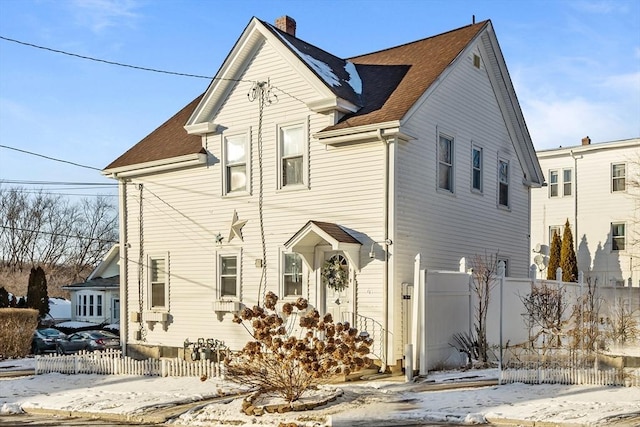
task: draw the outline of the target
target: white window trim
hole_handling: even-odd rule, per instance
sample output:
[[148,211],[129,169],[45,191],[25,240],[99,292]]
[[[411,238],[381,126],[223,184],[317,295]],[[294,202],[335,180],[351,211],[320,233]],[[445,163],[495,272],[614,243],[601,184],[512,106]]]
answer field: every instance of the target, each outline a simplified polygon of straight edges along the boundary
[[[628,166],[626,162],[618,162],[614,163],[611,163],[610,170],[610,189],[611,193],[623,193],[627,191],[628,185],[627,175],[628,173]],[[624,177],[616,177],[615,179],[624,179],[625,183],[624,189],[622,190],[614,190],[614,180],[613,172],[614,166],[618,166],[619,165],[624,165]]]
[[[549,195],[548,193],[549,198],[556,198],[560,197],[560,171],[557,169],[550,169],[549,172],[549,181],[548,185],[549,189]],[[556,175],[556,181],[554,184],[551,180],[552,174],[555,173]],[[556,194],[554,195],[552,194],[552,190],[555,186],[556,190]]]
[[[169,312],[169,278],[170,274],[169,269],[169,252],[159,253],[160,252],[147,255],[147,279],[146,283],[147,291],[146,306],[148,311],[155,312]],[[152,293],[151,270],[151,261],[156,259],[164,259],[165,275],[164,295],[165,307],[152,307]]]
[[[612,221],[610,224],[610,233],[611,243],[610,252],[615,253],[623,253],[627,251],[628,241],[627,237],[628,233],[627,223],[624,221]],[[624,249],[613,249],[613,245],[614,237],[622,237],[623,239]],[[613,229],[614,225],[624,225],[624,235],[620,236],[613,236]]]
[[[498,156],[497,165],[497,178],[496,201],[498,208],[506,210],[511,210],[512,203],[511,190],[511,162],[506,158],[502,156]],[[501,162],[507,163],[507,205],[500,204],[500,186],[501,182],[500,177],[500,170]]]
[[[251,148],[251,134],[250,129],[242,132],[230,132],[221,134],[221,153],[222,157],[221,162],[222,166],[221,171],[222,175],[221,179],[222,185],[222,195],[225,197],[234,197],[250,195],[251,193],[251,161],[252,157]],[[241,136],[245,138],[245,155],[246,159],[245,163],[246,173],[246,186],[245,190],[231,191],[227,191],[228,186],[227,165],[228,167],[227,154],[227,139],[231,138]]]
[[[241,301],[242,289],[241,291],[242,275],[242,250],[237,251],[221,251],[216,253],[216,282],[215,301]],[[236,257],[237,266],[236,277],[236,295],[228,295],[222,296],[222,257]]]
[[[563,168],[562,171],[562,197],[572,197],[574,190],[574,175],[573,168]],[[567,183],[567,181],[565,181],[565,171],[570,171],[571,173],[571,179],[568,183],[570,184],[571,191],[569,195],[565,191],[565,186]]]
[[280,268],[279,273],[279,285],[281,300],[291,300],[295,301],[300,297],[308,298],[305,291],[307,288],[307,275],[306,267],[301,255],[299,253],[301,264],[300,268],[301,290],[301,294],[296,296],[292,295],[285,295],[285,283],[284,279],[285,267],[285,254],[292,253],[284,251],[286,250],[281,250],[279,254],[279,264]]
[[[456,182],[455,177],[455,165],[456,161],[455,150],[456,145],[455,142],[456,139],[452,132],[450,133],[442,131],[438,131],[437,135],[436,146],[436,188],[439,193],[454,195]],[[451,169],[451,174],[450,178],[451,184],[451,189],[448,189],[440,187],[440,149],[440,140],[442,137],[451,141],[451,161],[450,165]]]
[[[276,125],[277,144],[276,145],[277,151],[276,160],[277,182],[277,191],[292,191],[304,189],[309,189],[309,151],[310,147],[309,140],[309,118],[305,117],[304,119],[286,122]],[[302,176],[303,182],[300,184],[289,185],[285,186],[283,180],[283,165],[282,130],[289,128],[294,128],[296,127],[302,127],[303,133],[303,167]]]
[[[474,193],[479,194],[483,194],[484,190],[484,152],[483,147],[479,146],[478,144],[472,143],[471,156],[471,177],[470,175],[471,191]],[[480,155],[480,164],[479,168],[480,174],[480,188],[478,189],[474,187],[474,181],[473,183],[475,169],[474,164],[474,159],[473,155],[474,151],[475,150],[479,151]]]

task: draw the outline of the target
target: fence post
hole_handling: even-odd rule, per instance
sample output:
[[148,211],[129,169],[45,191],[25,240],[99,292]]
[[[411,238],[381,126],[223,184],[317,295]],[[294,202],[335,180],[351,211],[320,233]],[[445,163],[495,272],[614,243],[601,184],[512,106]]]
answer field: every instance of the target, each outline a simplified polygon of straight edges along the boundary
[[503,354],[503,295],[505,275],[505,263],[502,259],[498,263],[498,269],[497,271],[499,279],[500,293],[500,301],[499,324],[499,343],[500,347],[499,360],[499,375],[498,384],[502,385]]
[[411,382],[413,379],[413,344],[409,343],[405,345],[405,378],[407,382]]

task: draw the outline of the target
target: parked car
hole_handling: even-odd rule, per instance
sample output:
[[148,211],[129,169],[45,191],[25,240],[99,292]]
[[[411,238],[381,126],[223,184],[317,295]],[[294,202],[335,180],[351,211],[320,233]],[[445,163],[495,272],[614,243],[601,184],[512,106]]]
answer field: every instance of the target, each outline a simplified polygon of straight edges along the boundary
[[119,336],[106,331],[90,330],[88,331],[82,331],[74,333],[63,339],[57,341],[56,346],[56,352],[59,354],[65,354],[74,353],[82,350],[91,351],[109,349],[120,349],[120,341]]
[[45,352],[52,351],[56,351],[56,344],[58,340],[66,337],[66,335],[60,331],[56,329],[52,328],[43,328],[35,330],[33,336],[31,349],[33,354],[41,354]]

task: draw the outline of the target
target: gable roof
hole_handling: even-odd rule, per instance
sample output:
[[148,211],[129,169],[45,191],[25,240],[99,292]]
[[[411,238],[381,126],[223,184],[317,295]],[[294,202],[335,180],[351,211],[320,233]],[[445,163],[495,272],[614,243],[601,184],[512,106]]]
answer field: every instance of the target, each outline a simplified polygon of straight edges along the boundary
[[[488,56],[491,70],[488,74],[517,153],[526,175],[526,183],[536,186],[542,185],[544,179],[495,35],[490,21],[484,21],[410,43],[344,60],[284,32],[265,22],[252,18],[206,91],[166,122],[113,162],[103,171],[105,175],[123,170],[133,165],[144,164],[149,172],[156,161],[204,153],[200,135],[215,131],[217,125],[210,121],[216,110],[224,104],[225,97],[237,83],[235,79],[248,63],[261,41],[268,39],[285,55],[304,65],[298,70],[326,99],[306,103],[311,110],[321,112],[335,110],[347,113],[336,123],[313,135],[324,143],[335,137],[349,133],[359,132],[372,126],[385,123],[397,128],[402,120],[476,37],[480,37]],[[179,160],[184,165],[204,163],[204,158],[187,157]]]
[[355,63],[363,83],[363,98],[366,102],[365,106],[360,110],[343,118],[339,123],[324,130],[332,130],[386,122],[402,119],[414,104],[487,24],[490,21],[483,21],[441,34],[399,46],[351,58],[349,60]]

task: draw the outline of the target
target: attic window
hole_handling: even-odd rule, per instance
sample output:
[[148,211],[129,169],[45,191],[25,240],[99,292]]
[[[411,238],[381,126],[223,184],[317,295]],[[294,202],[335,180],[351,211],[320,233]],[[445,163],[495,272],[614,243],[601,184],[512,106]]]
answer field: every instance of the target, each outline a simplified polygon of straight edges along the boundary
[[476,54],[474,54],[473,57],[473,63],[474,67],[479,69],[481,64],[480,61],[480,57]]

